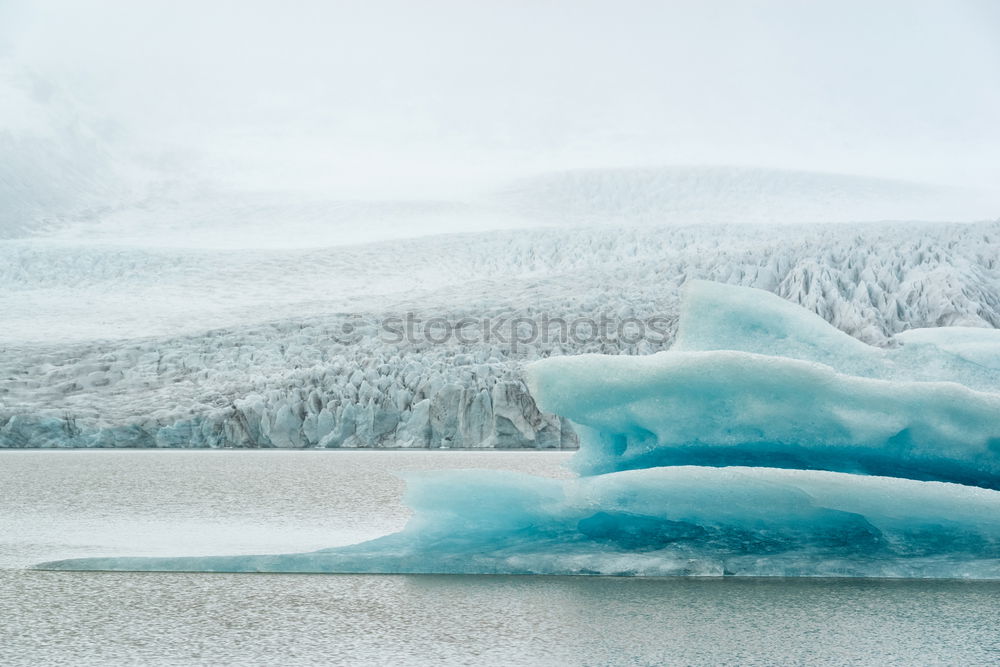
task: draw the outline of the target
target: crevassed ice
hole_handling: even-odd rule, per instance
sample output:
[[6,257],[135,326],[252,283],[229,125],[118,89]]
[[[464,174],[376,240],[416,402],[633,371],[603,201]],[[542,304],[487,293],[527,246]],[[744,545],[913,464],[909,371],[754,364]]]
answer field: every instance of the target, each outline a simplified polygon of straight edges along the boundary
[[[567,420],[539,410],[524,384],[523,364],[541,357],[587,353],[645,355],[667,349],[673,341],[679,312],[679,286],[698,278],[765,289],[815,314],[838,329],[872,345],[900,348],[920,358],[886,379],[941,379],[939,346],[924,354],[907,341],[912,327],[964,326],[985,336],[1000,325],[1000,223],[922,226],[887,224],[782,227],[780,231],[751,226],[558,228],[454,235],[329,249],[222,252],[70,245],[38,240],[0,242],[0,447],[416,447],[577,448],[577,437]],[[540,325],[542,316],[566,321],[660,317],[665,335],[564,338],[511,344],[493,338],[468,344],[393,343],[380,334],[380,321],[407,313],[494,322],[525,318]],[[877,352],[841,335],[854,348],[816,360],[853,375],[865,373],[842,365],[881,357]],[[972,388],[985,388],[970,371],[981,358],[965,343],[959,381]],[[743,348],[747,330],[713,347],[794,356],[791,352]],[[352,328],[354,340],[342,342],[344,327]],[[684,328],[695,325],[687,311]]]
[[564,574],[943,577],[1000,578],[1000,394],[996,393],[995,338],[989,333],[942,329],[904,336],[898,347],[879,351],[844,336],[815,316],[758,290],[694,283],[685,291],[679,340],[673,350],[645,357],[587,355],[545,359],[527,367],[527,378],[540,407],[574,419],[584,429],[574,466],[584,475],[572,480],[552,480],[505,472],[462,471],[410,477],[406,500],[416,514],[404,531],[357,545],[303,554],[174,558],[94,558],[46,563],[39,567],[59,569],[338,572],[527,573]]

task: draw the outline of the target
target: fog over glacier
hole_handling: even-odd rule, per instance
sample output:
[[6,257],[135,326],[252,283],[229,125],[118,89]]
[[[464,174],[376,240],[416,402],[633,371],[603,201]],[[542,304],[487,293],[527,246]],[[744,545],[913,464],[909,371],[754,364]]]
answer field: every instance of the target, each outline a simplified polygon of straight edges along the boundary
[[[581,196],[556,174],[568,171],[721,166],[836,173],[828,187],[849,199],[797,212],[803,193],[812,200],[824,183],[755,172],[692,188],[676,174],[651,185],[649,175],[617,174],[598,197],[622,197],[634,188],[648,207],[651,188],[658,191],[656,221],[714,222],[915,219],[991,219],[996,217],[1000,102],[1000,10],[989,0],[958,2],[623,2],[470,3],[448,2],[297,3],[293,10],[278,2],[91,2],[10,0],[0,10],[0,126],[3,132],[3,234],[65,222],[97,222],[102,240],[272,246],[279,235],[258,229],[293,223],[282,245],[313,246],[375,235],[357,230],[358,206],[367,227],[390,228],[381,237],[521,225],[526,201],[512,211],[493,200],[519,185],[570,220],[609,211],[563,200]],[[740,220],[747,189],[776,201]],[[906,202],[895,209],[879,199],[899,200],[902,188]],[[190,236],[192,226],[224,230]]]
[[[1000,326],[1000,10],[994,2],[543,2],[237,3],[10,0],[0,10],[0,446],[576,447],[578,437],[568,421],[538,409],[523,379],[522,364],[540,357],[588,352],[648,354],[670,347],[676,331],[680,288],[692,278],[763,288],[818,314],[842,331],[876,347],[898,348],[910,328]],[[614,322],[611,334],[548,338],[530,333],[541,321],[598,321]],[[460,339],[454,326],[463,320],[510,335]],[[415,337],[393,334],[408,317],[420,320]],[[424,325],[432,320],[452,333],[438,342]],[[627,319],[647,327],[638,338],[618,328]]]

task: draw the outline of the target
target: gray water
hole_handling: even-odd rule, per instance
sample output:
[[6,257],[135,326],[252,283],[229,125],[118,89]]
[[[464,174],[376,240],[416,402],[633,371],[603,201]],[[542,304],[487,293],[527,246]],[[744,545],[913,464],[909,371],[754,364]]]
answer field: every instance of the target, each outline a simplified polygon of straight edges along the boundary
[[179,555],[300,551],[356,542],[401,528],[409,514],[399,500],[404,486],[392,473],[410,470],[472,467],[517,470],[541,475],[567,476],[560,466],[567,454],[538,452],[334,451],[0,451],[0,664],[268,665],[273,664],[628,664],[1000,664],[1000,582],[845,580],[630,579],[566,577],[295,575],[40,572],[24,569],[38,561],[89,555]]

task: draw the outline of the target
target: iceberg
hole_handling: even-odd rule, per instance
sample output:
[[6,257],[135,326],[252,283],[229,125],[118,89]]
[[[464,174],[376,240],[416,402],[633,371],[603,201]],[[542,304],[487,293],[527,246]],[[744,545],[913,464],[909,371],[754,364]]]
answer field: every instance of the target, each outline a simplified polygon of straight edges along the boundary
[[543,359],[526,370],[528,386],[540,408],[567,417],[586,431],[573,464],[578,473],[592,474],[665,465],[745,465],[826,470],[959,483],[1000,490],[1000,364],[989,364],[1000,355],[1000,331],[955,327],[908,331],[897,348],[874,348],[844,334],[819,317],[762,290],[695,281],[685,287],[676,343],[669,351],[643,357],[588,355]]
[[589,430],[572,464],[581,473],[592,474],[667,465],[747,465],[839,471],[959,483],[1000,489],[1000,395],[974,391],[952,382],[895,382],[844,375],[819,364],[733,351],[669,352],[643,357],[587,355],[550,359],[535,366],[529,373],[529,385],[543,408],[561,414]]
[[693,282],[684,291],[677,343],[669,351],[637,357],[592,355],[550,357],[526,367],[527,383],[540,408],[571,419],[581,430],[580,448],[572,462],[578,478],[556,480],[498,471],[455,471],[409,476],[405,499],[415,515],[401,532],[356,545],[298,554],[161,558],[87,558],[43,563],[43,569],[262,572],[579,574],[621,575],[929,577],[1000,578],[1000,399],[996,332],[955,328],[908,332],[891,348],[874,348],[847,336],[813,314],[760,290]]
[[893,335],[884,347],[869,345],[832,326],[822,317],[767,291],[699,280],[686,282],[682,292],[677,336],[669,351],[738,351],[818,363],[842,373],[868,378],[903,381],[947,381],[989,392],[1000,391],[1000,329],[956,326],[910,329]]
[[447,471],[409,477],[405,500],[416,514],[402,532],[356,545],[300,554],[166,558],[90,558],[47,563],[38,567],[53,569],[254,572],[576,574],[651,576],[688,575],[943,577],[1000,578],[1000,492],[958,485],[826,472],[737,467],[723,468],[678,466],[629,471],[565,480],[544,479],[506,471]]

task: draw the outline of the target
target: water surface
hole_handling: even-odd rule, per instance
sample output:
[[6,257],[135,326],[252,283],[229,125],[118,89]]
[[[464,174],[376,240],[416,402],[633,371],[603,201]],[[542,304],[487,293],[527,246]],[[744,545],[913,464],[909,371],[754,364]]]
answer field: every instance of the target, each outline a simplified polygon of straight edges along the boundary
[[299,551],[350,543],[399,529],[409,515],[400,502],[402,484],[392,473],[407,470],[476,467],[566,477],[560,466],[568,454],[540,452],[334,451],[0,451],[0,644],[0,663],[7,664],[486,664],[987,664],[1000,662],[1000,582],[847,580],[687,579],[632,579],[565,577],[419,576],[39,572],[23,569],[42,560],[93,555],[178,555]]

